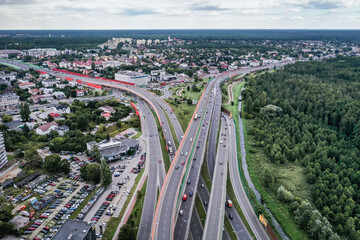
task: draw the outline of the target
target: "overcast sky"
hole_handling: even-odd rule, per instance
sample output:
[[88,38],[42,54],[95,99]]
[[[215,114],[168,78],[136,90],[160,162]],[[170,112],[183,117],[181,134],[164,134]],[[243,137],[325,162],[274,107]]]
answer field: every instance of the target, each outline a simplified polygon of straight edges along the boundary
[[360,0],[222,0],[211,0],[207,1],[191,0],[96,0],[0,0],[0,29],[360,29]]

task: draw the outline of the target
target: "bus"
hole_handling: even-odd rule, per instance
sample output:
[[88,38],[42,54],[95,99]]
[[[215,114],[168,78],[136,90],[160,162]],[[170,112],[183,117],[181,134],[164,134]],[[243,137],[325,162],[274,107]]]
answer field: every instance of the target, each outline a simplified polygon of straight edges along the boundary
[[194,118],[195,121],[198,117],[198,114],[196,114]]

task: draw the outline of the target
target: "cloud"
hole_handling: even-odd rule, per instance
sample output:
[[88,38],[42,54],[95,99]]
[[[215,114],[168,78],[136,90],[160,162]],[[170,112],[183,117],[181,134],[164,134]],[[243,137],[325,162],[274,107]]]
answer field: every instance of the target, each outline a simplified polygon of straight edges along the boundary
[[307,2],[304,7],[306,8],[321,9],[333,9],[343,7],[343,3],[339,1],[325,0],[312,0],[308,2]]
[[35,4],[41,2],[38,0],[0,0],[0,5],[22,5]]
[[292,20],[304,20],[305,18],[301,16],[295,16],[290,18]]
[[151,15],[158,14],[160,13],[152,9],[143,9],[131,8],[127,8],[129,9],[125,9],[120,12],[123,14],[129,16],[134,16],[147,15]]
[[287,11],[290,12],[300,12],[301,10],[297,8],[288,8]]
[[225,11],[230,10],[230,8],[226,8],[220,7],[220,5],[219,4],[205,3],[197,3],[189,6],[189,9],[193,11]]

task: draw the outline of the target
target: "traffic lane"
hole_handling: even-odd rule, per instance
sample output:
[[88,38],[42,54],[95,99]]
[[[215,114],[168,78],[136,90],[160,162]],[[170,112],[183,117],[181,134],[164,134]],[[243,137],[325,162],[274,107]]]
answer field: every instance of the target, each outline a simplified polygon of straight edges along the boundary
[[193,211],[191,219],[190,232],[191,230],[191,236],[193,240],[201,240],[203,235],[203,230],[201,221],[197,211],[196,212],[196,208],[195,211]]
[[[240,178],[240,174],[237,161],[238,161],[237,156],[237,152],[233,152],[231,155],[230,164],[230,177],[237,200],[238,201],[247,221],[249,224],[257,239],[269,239],[269,238],[263,227],[261,225],[250,203],[244,190],[244,186],[243,186]],[[233,147],[236,147],[236,143],[235,139],[236,135],[235,127],[233,123],[230,123],[229,129],[230,129],[229,135],[230,141]]]
[[[200,135],[199,139],[202,140],[197,142],[197,146],[200,148],[195,148],[194,158],[189,160],[193,161],[188,178],[193,184],[186,184],[184,193],[188,194],[192,191],[195,197],[196,193],[196,188],[199,177],[200,170],[202,159],[204,153],[203,149],[205,149],[206,139],[208,134],[209,126],[208,124],[204,123],[206,121],[210,121],[212,118],[207,116],[212,116],[213,102],[212,104],[209,98],[209,103],[206,109],[209,114],[203,113],[204,116],[203,124],[204,125],[200,125]],[[186,201],[181,202],[180,209],[184,210],[184,214],[181,218],[179,217],[175,227],[175,239],[185,239],[187,234],[189,223],[190,225],[190,218],[192,214],[194,203],[194,199],[190,199],[189,198],[190,202]],[[195,161],[194,159],[199,159]]]
[[[228,140],[223,140],[220,137],[217,148],[217,153],[215,163],[214,175],[211,192],[209,204],[209,210],[207,214],[207,217],[204,230],[204,239],[214,239],[212,240],[220,239],[221,234],[222,236],[223,222],[224,201],[226,190],[226,177],[227,173],[226,169],[228,156]],[[225,122],[225,120],[221,119],[221,131],[220,129],[221,136],[227,133]]]
[[157,194],[156,195],[157,183],[157,177],[158,165],[160,165],[156,162],[157,156],[156,158],[157,153],[154,152],[159,146],[156,147],[156,141],[154,141],[150,138],[154,138],[156,127],[155,119],[152,114],[148,114],[150,110],[145,103],[142,103],[142,107],[144,113],[148,115],[145,123],[146,129],[148,133],[148,137],[149,141],[148,144],[155,144],[148,147],[149,151],[147,158],[149,162],[147,166],[149,166],[147,186],[145,195],[145,199],[141,216],[138,234],[138,239],[149,239],[151,235],[151,228],[155,209]]
[[[162,203],[160,210],[159,216],[155,228],[157,228],[156,234],[158,239],[170,239],[171,223],[173,214],[173,206],[176,196],[176,192],[168,192],[165,188],[164,194],[163,201],[160,199],[159,203]],[[169,189],[176,189],[179,187],[178,183],[183,172],[174,170],[170,173],[170,178],[169,183],[167,187]],[[199,123],[192,121],[193,124],[190,125],[186,138],[189,136],[193,136],[197,128]],[[181,150],[177,150],[182,152],[182,149],[189,149],[189,142],[184,140],[185,141],[181,147]],[[202,99],[199,104],[198,110],[199,108],[200,110],[202,106],[205,105],[205,101]],[[178,157],[177,164],[181,163],[181,157]],[[160,229],[160,225],[162,226]],[[158,232],[163,231],[160,233]]]

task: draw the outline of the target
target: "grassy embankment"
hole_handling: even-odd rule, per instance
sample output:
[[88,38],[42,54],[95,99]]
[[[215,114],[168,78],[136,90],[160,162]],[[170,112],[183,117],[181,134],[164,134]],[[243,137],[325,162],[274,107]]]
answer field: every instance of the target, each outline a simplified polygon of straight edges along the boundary
[[137,198],[134,206],[132,211],[130,215],[127,223],[133,226],[137,234],[141,218],[143,206],[145,198],[146,188],[147,183],[147,179],[146,179],[143,186],[142,187],[137,193]]
[[139,126],[135,126],[131,123],[134,121],[139,121],[139,117],[135,115],[134,114],[127,122],[123,122],[120,128],[116,126],[116,124],[113,125],[107,128],[106,129],[106,133],[110,135],[110,137],[114,137],[118,134],[126,130],[126,129],[135,127],[136,128],[140,128]]
[[[272,163],[270,161],[264,154],[262,149],[254,146],[252,138],[247,133],[247,128],[251,126],[252,121],[250,120],[243,119],[244,132],[246,153],[247,153],[246,158],[250,176],[256,188],[260,193],[264,201],[274,216],[281,225],[285,233],[292,239],[307,239],[305,232],[298,228],[293,217],[289,212],[289,206],[281,202],[276,199],[275,193],[263,187],[261,178],[265,168],[267,168],[276,175],[275,177],[280,185],[284,185],[288,189],[292,189],[295,196],[310,197],[309,185],[305,181],[303,173],[304,169],[301,167],[294,164],[289,164],[286,166],[279,166]],[[224,105],[223,107],[232,112],[237,125],[238,127],[238,99],[241,89],[246,84],[243,82],[233,87],[234,101],[234,105]],[[238,154],[240,158],[240,148],[238,145]],[[239,136],[239,131],[237,127],[237,133]]]
[[172,135],[174,140],[174,143],[177,149],[179,146],[179,142],[176,135],[174,128],[169,118],[169,117],[165,111],[164,113],[167,119],[170,129]]
[[106,228],[102,239],[107,240],[111,240],[113,237],[119,224],[120,224],[121,219],[123,216],[129,203],[142,176],[144,172],[144,170],[142,170],[135,179],[135,182],[131,190],[130,189],[130,193],[125,202],[118,217],[111,217]]

